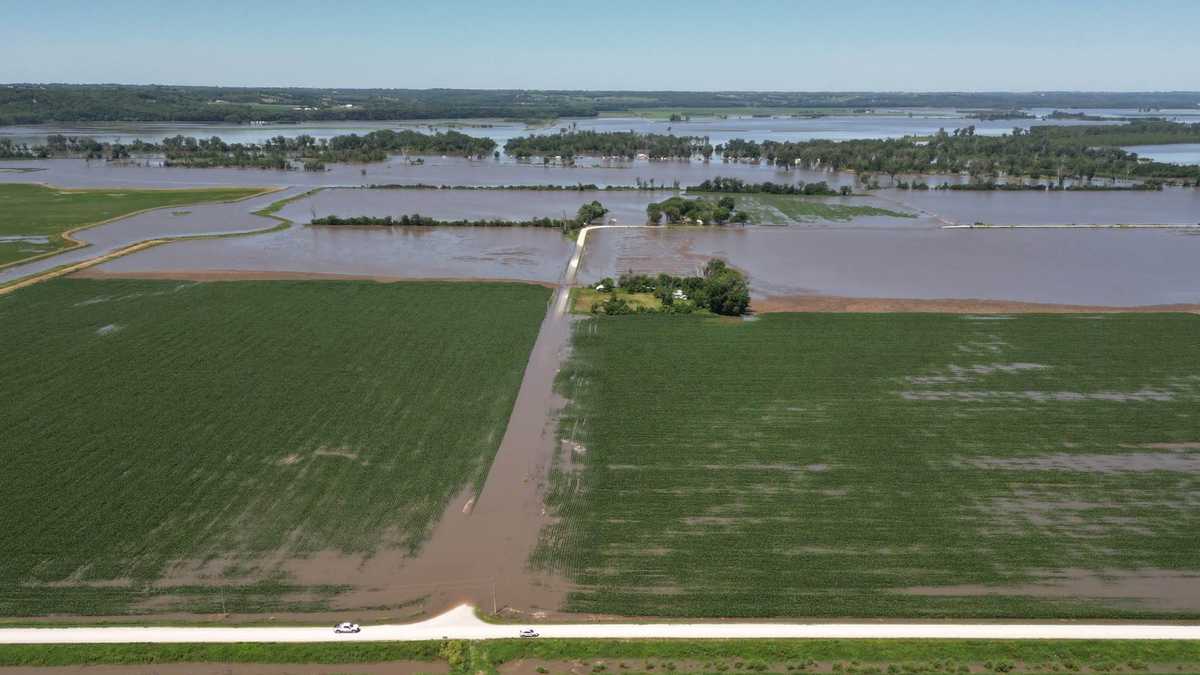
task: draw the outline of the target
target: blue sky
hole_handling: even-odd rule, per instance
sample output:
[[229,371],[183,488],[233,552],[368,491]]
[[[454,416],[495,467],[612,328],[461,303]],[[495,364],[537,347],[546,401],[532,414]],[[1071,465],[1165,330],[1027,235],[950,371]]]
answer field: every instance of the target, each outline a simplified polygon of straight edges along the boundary
[[0,0],[3,34],[0,44],[0,82],[95,82],[352,87],[414,87],[747,90],[1200,90],[1200,0],[997,0],[993,1],[807,0],[572,1],[433,0],[428,2],[371,0],[313,1],[37,0]]

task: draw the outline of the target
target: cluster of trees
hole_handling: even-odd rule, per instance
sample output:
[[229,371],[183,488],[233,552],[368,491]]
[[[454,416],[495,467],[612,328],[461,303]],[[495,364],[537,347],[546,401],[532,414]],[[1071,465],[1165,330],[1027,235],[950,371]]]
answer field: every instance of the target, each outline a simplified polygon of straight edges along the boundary
[[1007,109],[1005,110],[978,110],[962,111],[968,119],[975,119],[983,121],[991,121],[1017,119],[1036,119],[1036,116],[1019,109]]
[[[664,274],[653,276],[629,272],[622,274],[616,282],[609,277],[599,283],[609,294],[618,289],[630,293],[652,293],[662,302],[662,310],[649,310],[641,307],[635,308],[614,294],[602,301],[594,304],[592,308],[593,313],[614,314],[627,314],[652,311],[660,311],[666,313],[690,313],[696,310],[707,310],[718,315],[737,316],[746,313],[750,303],[749,287],[745,276],[721,259],[710,259],[698,276],[680,277]],[[677,297],[676,291],[681,291],[682,298]]]
[[686,159],[696,155],[711,157],[714,147],[703,137],[622,132],[566,131],[558,134],[534,135],[513,138],[506,142],[504,148],[507,153],[518,158],[541,157],[561,157],[567,162],[578,156],[614,157],[632,159],[642,153],[651,159]]
[[164,139],[158,144],[137,140],[128,145],[116,143],[101,143],[86,137],[68,137],[56,134],[47,137],[47,144],[40,146],[15,145],[6,139],[0,142],[0,157],[29,159],[69,156],[114,160],[127,158],[134,154],[156,154],[164,156],[167,166],[210,167],[250,167],[280,169],[290,168],[292,161],[300,161],[308,170],[323,170],[326,162],[376,162],[385,160],[390,154],[438,154],[479,157],[492,153],[497,145],[493,140],[451,131],[427,134],[411,130],[379,130],[364,135],[350,134],[319,140],[305,133],[291,138],[280,135],[260,143],[227,143],[219,137],[199,138],[179,135]]
[[1045,116],[1045,119],[1052,120],[1065,120],[1088,121],[1104,121],[1109,118],[1101,116],[1089,114],[1081,112],[1070,112],[1056,110]]
[[526,90],[262,88],[131,85],[11,84],[0,87],[0,125],[90,121],[169,121],[242,123],[250,121],[296,122],[316,120],[376,120],[492,117],[522,119],[548,119],[565,116],[594,116],[600,112],[652,108],[683,110],[689,108],[832,108],[860,110],[888,107],[941,107],[965,109],[1007,110],[1034,107],[1085,108],[1181,108],[1194,106],[1198,95],[1194,92],[1117,93],[1100,92],[962,93],[946,92],[914,93],[820,92],[651,92]]
[[686,188],[688,192],[709,193],[728,193],[732,194],[755,193],[813,196],[844,196],[851,193],[851,189],[847,185],[835,191],[824,181],[809,183],[799,182],[792,184],[767,182],[755,183],[748,183],[736,178],[717,177],[703,181],[697,185]]
[[440,154],[473,157],[482,157],[494,152],[496,144],[492,139],[472,136],[452,130],[430,134],[409,130],[394,131],[385,129],[374,131],[362,136],[355,134],[336,136],[330,139],[323,149],[322,156],[325,161],[352,162],[382,161],[389,154]]
[[0,139],[0,159],[42,159],[58,156],[70,155],[89,159],[124,158],[129,156],[129,148],[121,144],[103,144],[87,137],[65,136],[61,134],[50,134],[45,145],[37,146],[30,146],[26,144],[16,144],[10,139]]
[[359,216],[343,217],[332,215],[311,219],[310,225],[327,226],[367,226],[400,227],[434,226],[449,227],[539,227],[563,229],[573,221],[548,218],[538,218],[527,220],[483,219],[479,220],[442,220],[417,214],[397,216]]
[[536,218],[527,220],[484,219],[478,220],[461,219],[457,220],[442,220],[417,214],[397,216],[361,216],[343,217],[332,215],[315,218],[310,221],[310,225],[327,226],[426,227],[531,227],[559,229],[566,233],[571,233],[605,216],[608,211],[598,200],[580,206],[575,219]]
[[722,225],[730,222],[744,223],[749,221],[749,216],[745,212],[736,210],[734,197],[726,196],[714,201],[707,199],[688,199],[678,196],[673,196],[663,201],[651,203],[647,206],[647,221],[651,224],[659,224],[665,219],[668,224]]
[[1022,176],[1051,179],[1108,177],[1121,178],[1162,178],[1185,182],[1200,179],[1200,167],[1147,162],[1117,146],[1123,145],[1190,142],[1200,142],[1200,125],[1144,119],[1124,125],[1062,126],[1040,126],[1000,136],[978,136],[972,126],[948,132],[942,130],[929,138],[867,139],[840,141],[818,140],[791,142],[733,140],[716,149],[727,159],[764,160],[772,164],[834,170],[851,170],[864,174],[888,174],[894,179],[900,173],[935,174],[964,173],[973,177]]

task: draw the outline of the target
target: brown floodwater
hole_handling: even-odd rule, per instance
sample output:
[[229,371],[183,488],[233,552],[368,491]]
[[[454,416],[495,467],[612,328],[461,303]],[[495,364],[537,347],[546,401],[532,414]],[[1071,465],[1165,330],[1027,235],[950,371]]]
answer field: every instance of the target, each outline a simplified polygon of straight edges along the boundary
[[76,263],[104,255],[136,243],[156,238],[241,233],[270,228],[278,221],[252,214],[273,202],[297,194],[299,190],[290,189],[237,202],[165,207],[80,231],[73,237],[89,245],[53,256],[14,266],[0,269],[0,284],[68,264]]
[[884,190],[880,194],[903,204],[935,213],[948,220],[964,224],[979,222],[993,224],[1163,224],[1200,225],[1200,188],[1167,188],[1162,191],[1058,192],[988,192],[935,190],[925,191]]
[[626,271],[692,274],[711,257],[721,257],[748,273],[755,297],[806,295],[929,299],[959,298],[1102,306],[1189,304],[1200,302],[1200,275],[1196,271],[1200,253],[1200,235],[1168,230],[1050,230],[818,229],[755,227],[747,228],[689,228],[603,229],[591,232],[579,275],[581,282],[591,282]]
[[399,216],[407,214],[419,214],[445,220],[471,220],[492,219],[525,220],[537,218],[574,218],[581,204],[597,200],[610,210],[608,216],[624,223],[641,223],[646,221],[646,204],[665,199],[674,193],[667,191],[576,191],[460,190],[401,189],[327,189],[289,204],[278,214],[299,223],[306,223],[315,218],[329,215],[344,216]]
[[148,187],[230,185],[356,186],[390,184],[469,185],[562,185],[593,184],[601,187],[634,185],[639,180],[670,186],[675,180],[685,187],[716,176],[728,176],[754,182],[770,181],[786,183],[824,181],[834,184],[852,184],[853,175],[818,171],[782,169],[761,164],[689,161],[664,161],[580,160],[576,166],[568,167],[492,159],[475,160],[455,157],[423,157],[423,164],[414,165],[403,157],[393,157],[385,162],[361,165],[333,164],[324,172],[287,171],[240,168],[188,168],[66,159],[23,161],[0,161],[0,167],[18,167],[44,169],[35,174],[0,172],[0,182],[28,182],[32,180],[68,187],[139,185]]
[[95,268],[98,272],[128,273],[203,271],[281,272],[397,278],[430,278],[501,279],[557,283],[573,250],[573,242],[557,230],[541,228],[498,228],[454,227],[432,228],[327,227],[294,226],[290,229],[247,237],[178,241],[104,263]]

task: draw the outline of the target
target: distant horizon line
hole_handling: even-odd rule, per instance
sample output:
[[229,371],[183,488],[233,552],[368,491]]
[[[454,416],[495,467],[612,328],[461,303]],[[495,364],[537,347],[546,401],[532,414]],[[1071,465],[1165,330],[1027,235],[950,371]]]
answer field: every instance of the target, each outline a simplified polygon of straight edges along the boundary
[[603,92],[626,93],[663,93],[760,94],[764,93],[829,95],[834,94],[1019,94],[1029,95],[1050,94],[1149,94],[1200,95],[1200,89],[944,89],[846,89],[842,90],[798,89],[680,89],[665,88],[645,89],[526,87],[458,87],[450,86],[428,87],[284,85],[176,84],[156,82],[85,82],[48,81],[44,82],[0,82],[0,87],[57,86],[200,88],[215,89],[282,89],[360,91],[471,91],[494,92]]

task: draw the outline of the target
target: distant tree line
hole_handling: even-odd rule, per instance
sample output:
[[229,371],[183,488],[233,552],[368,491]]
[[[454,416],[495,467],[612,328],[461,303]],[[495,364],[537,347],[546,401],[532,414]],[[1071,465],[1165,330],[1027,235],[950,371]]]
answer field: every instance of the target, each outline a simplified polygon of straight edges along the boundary
[[1009,109],[1005,110],[974,110],[958,111],[963,113],[966,118],[984,121],[989,121],[1031,119],[1037,119],[1036,115],[1031,114],[1019,109]]
[[1110,119],[1103,116],[1096,115],[1080,112],[1070,112],[1055,110],[1053,112],[1045,116],[1045,119],[1052,120],[1098,121],[1106,121]]
[[614,293],[604,300],[593,304],[592,313],[614,315],[652,312],[673,313],[690,313],[696,310],[707,310],[718,315],[737,316],[748,312],[750,301],[749,285],[744,275],[721,259],[710,259],[699,276],[677,277],[663,273],[653,276],[629,272],[622,274],[615,283],[610,277],[602,280],[599,286],[609,293],[617,289],[630,293],[653,293],[661,302],[662,308],[658,310],[634,307]]
[[638,191],[679,189],[662,186],[653,188],[645,185],[609,185],[601,187],[595,184],[578,183],[574,185],[562,184],[537,184],[525,185],[521,184],[501,185],[440,185],[416,183],[418,184],[372,184],[364,187],[371,189],[424,190],[462,190],[501,191],[548,191],[553,192],[576,191]]
[[541,157],[560,157],[569,162],[578,156],[611,157],[631,159],[643,154],[652,159],[687,159],[696,155],[711,156],[715,149],[702,137],[624,132],[567,131],[559,134],[533,135],[511,138],[504,146],[505,152],[518,158]]
[[807,108],[861,110],[889,107],[936,107],[961,109],[1006,110],[1032,107],[1161,109],[1193,107],[1200,95],[1195,92],[1153,92],[1131,93],[1093,92],[972,93],[950,92],[909,93],[899,92],[747,92],[492,90],[441,89],[350,89],[266,87],[221,87],[152,85],[0,84],[0,125],[100,121],[213,122],[242,123],[253,121],[282,122],[456,118],[509,118],[527,120],[574,116],[595,116],[601,112],[655,108],[677,109],[682,120],[688,108]]
[[417,214],[397,216],[363,216],[341,217],[333,215],[315,218],[310,221],[310,225],[323,226],[421,227],[527,227],[559,229],[565,233],[571,233],[604,217],[608,211],[598,200],[581,205],[574,219],[536,218],[524,220],[488,219],[471,220],[467,219],[449,220],[442,220]]
[[834,190],[824,181],[809,183],[799,182],[792,184],[767,182],[755,183],[748,183],[737,178],[715,177],[704,181],[697,185],[688,187],[687,192],[708,193],[723,193],[738,194],[758,193],[788,195],[819,196],[829,196],[848,195],[851,191],[847,185],[838,190]]
[[1200,124],[1186,124],[1155,120],[1142,120],[1123,125],[1081,126],[1038,126],[1000,136],[979,136],[971,126],[949,132],[942,130],[928,138],[866,139],[841,141],[817,140],[798,142],[755,142],[736,139],[716,148],[728,160],[762,160],[771,164],[888,175],[894,179],[898,174],[966,174],[973,177],[1024,176],[1062,180],[1068,178],[1160,178],[1183,182],[1200,180],[1200,166],[1150,162],[1118,147],[1123,145],[1200,142]]
[[219,137],[201,138],[178,135],[154,144],[135,139],[131,144],[101,143],[86,137],[68,137],[58,134],[48,135],[46,144],[39,146],[17,145],[6,139],[0,139],[0,157],[30,159],[70,156],[114,160],[130,158],[131,154],[161,154],[167,166],[288,168],[292,160],[304,162],[307,169],[323,169],[326,162],[376,162],[385,160],[390,154],[438,154],[479,157],[492,153],[496,145],[492,139],[470,136],[454,130],[430,134],[409,130],[379,130],[364,135],[350,134],[319,140],[306,134],[290,138],[280,135],[261,143],[227,143]]

